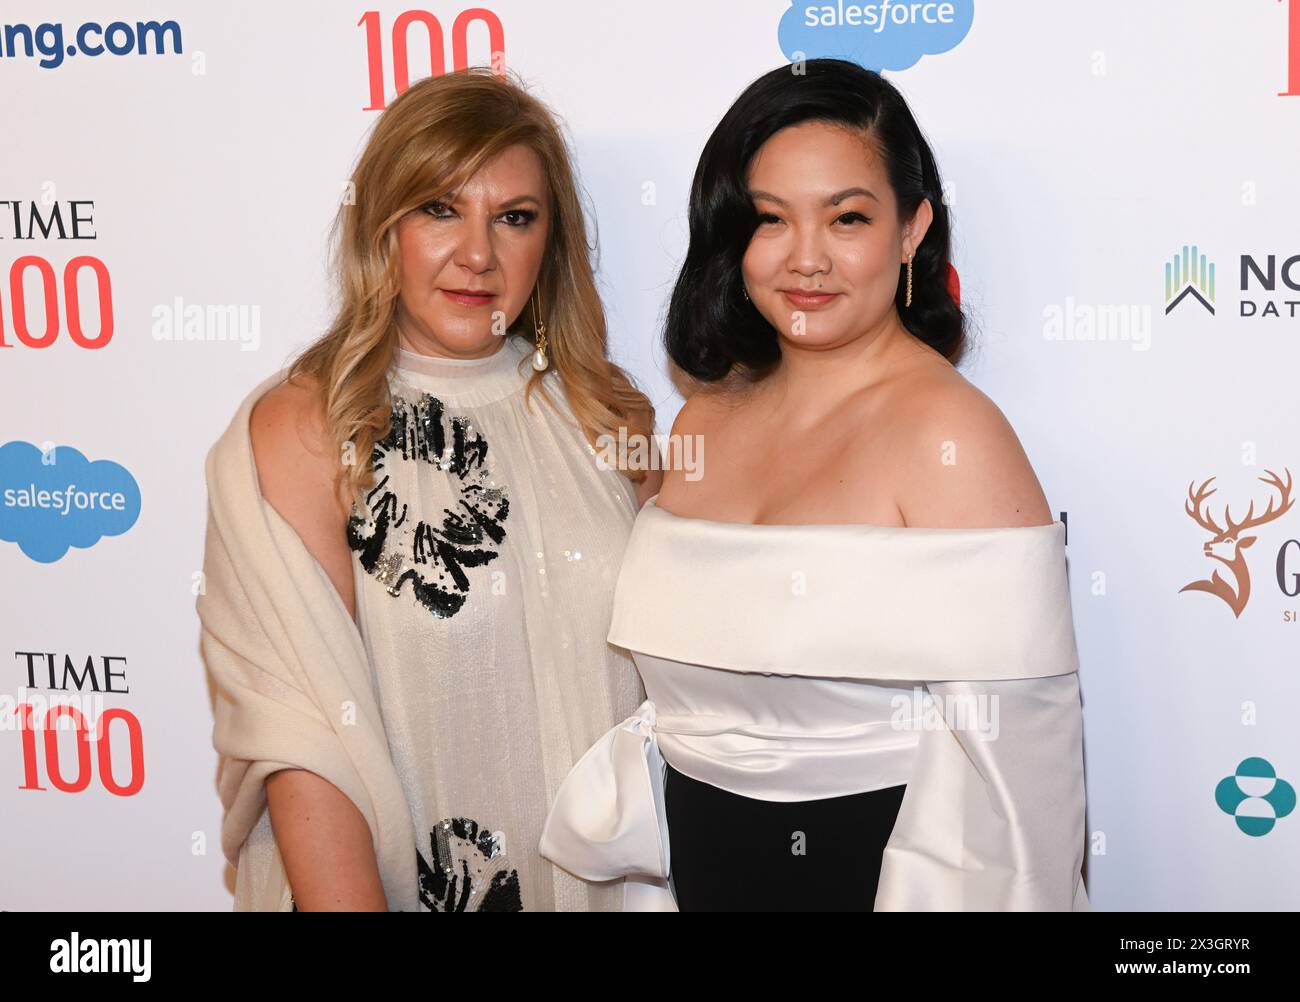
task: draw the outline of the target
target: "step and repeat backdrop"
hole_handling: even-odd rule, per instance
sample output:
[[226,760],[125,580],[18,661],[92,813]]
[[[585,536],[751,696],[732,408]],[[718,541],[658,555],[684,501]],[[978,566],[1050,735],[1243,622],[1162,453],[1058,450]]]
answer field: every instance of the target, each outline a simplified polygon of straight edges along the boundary
[[664,432],[681,406],[658,338],[667,296],[685,248],[689,182],[705,138],[739,91],[766,69],[803,58],[844,54],[886,74],[906,95],[935,149],[955,223],[955,263],[977,343],[961,370],[997,402],[1017,429],[1057,515],[1066,522],[1086,728],[1090,892],[1094,909],[1276,909],[1300,907],[1300,726],[1300,504],[1300,0],[835,2],[506,0],[491,3],[191,2],[50,3],[14,0],[0,11],[0,578],[0,909],[229,909],[234,877],[221,852],[210,688],[198,650],[206,454],[247,392],[323,331],[331,312],[326,239],[353,163],[382,108],[414,80],[469,64],[506,64],[565,121],[599,236],[599,270],[615,354],[655,400]]

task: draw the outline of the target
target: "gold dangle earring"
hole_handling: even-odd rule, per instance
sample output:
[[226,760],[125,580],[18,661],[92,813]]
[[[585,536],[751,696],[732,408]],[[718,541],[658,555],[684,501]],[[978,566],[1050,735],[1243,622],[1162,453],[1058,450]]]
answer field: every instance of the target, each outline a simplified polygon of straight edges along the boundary
[[[536,302],[530,296],[530,303],[533,307],[536,347],[532,360],[532,365],[535,371],[543,371],[548,368],[549,362],[546,352],[547,345],[546,328],[545,324],[540,318],[539,302],[540,298],[538,293]],[[534,290],[537,295],[540,284]]]
[[[906,263],[906,281],[905,308],[910,307],[912,300],[912,263],[914,256],[914,252],[910,251]],[[910,227],[904,233],[905,238],[910,235]]]

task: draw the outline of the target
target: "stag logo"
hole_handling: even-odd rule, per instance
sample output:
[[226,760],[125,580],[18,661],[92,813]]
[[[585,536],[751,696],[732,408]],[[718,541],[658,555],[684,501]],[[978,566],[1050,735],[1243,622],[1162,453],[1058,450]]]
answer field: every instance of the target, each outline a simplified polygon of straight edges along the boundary
[[1244,534],[1249,530],[1277,519],[1292,507],[1294,500],[1291,496],[1293,484],[1289,469],[1285,469],[1285,482],[1271,471],[1266,470],[1267,476],[1258,479],[1278,491],[1279,497],[1271,497],[1264,513],[1256,514],[1253,498],[1244,518],[1239,521],[1232,519],[1229,505],[1224,508],[1224,524],[1223,528],[1203,509],[1206,501],[1216,490],[1209,487],[1215,478],[1209,478],[1198,488],[1190,484],[1185,510],[1195,522],[1213,535],[1203,546],[1204,555],[1223,564],[1233,576],[1233,583],[1229,583],[1216,568],[1209,579],[1198,580],[1184,586],[1180,591],[1202,591],[1218,596],[1233,610],[1234,616],[1239,618],[1249,599],[1251,586],[1248,566],[1242,551],[1253,545],[1258,537]]

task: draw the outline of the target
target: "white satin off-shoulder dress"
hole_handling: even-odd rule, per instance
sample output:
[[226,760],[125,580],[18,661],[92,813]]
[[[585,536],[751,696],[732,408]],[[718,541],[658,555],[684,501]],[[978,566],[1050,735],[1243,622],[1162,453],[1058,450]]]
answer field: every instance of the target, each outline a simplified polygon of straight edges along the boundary
[[979,529],[898,528],[867,525],[750,525],[676,516],[650,499],[637,515],[619,573],[608,640],[631,652],[648,696],[635,713],[607,732],[580,758],[559,789],[541,836],[541,855],[588,881],[624,878],[626,910],[676,910],[663,794],[665,761],[687,776],[743,796],[782,802],[827,798],[908,785],[882,860],[874,910],[1089,910],[1082,871],[1085,843],[1085,797],[1078,662],[1068,586],[1064,525]]

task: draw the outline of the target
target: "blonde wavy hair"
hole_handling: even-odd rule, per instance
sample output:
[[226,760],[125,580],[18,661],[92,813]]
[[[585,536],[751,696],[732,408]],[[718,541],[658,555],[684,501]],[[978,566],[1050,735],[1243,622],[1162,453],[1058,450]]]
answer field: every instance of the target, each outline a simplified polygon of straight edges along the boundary
[[[339,305],[330,329],[292,362],[288,377],[313,376],[323,396],[326,433],[342,456],[356,456],[356,462],[342,462],[334,486],[357,499],[375,483],[371,459],[374,444],[388,433],[392,405],[386,375],[397,351],[396,313],[402,276],[396,225],[405,215],[460,187],[491,158],[517,143],[532,149],[541,160],[551,199],[551,227],[538,281],[550,368],[558,373],[572,411],[593,449],[602,434],[653,434],[654,407],[623,370],[608,359],[606,320],[593,273],[586,227],[569,149],[552,112],[512,78],[482,66],[419,81],[397,98],[380,117],[351,176],[353,198],[341,206],[333,227],[334,259]],[[506,334],[532,339],[531,311],[526,307]],[[543,373],[533,372],[523,392],[527,406],[537,388],[549,402]],[[645,470],[628,470],[625,475],[638,484],[647,476]]]

